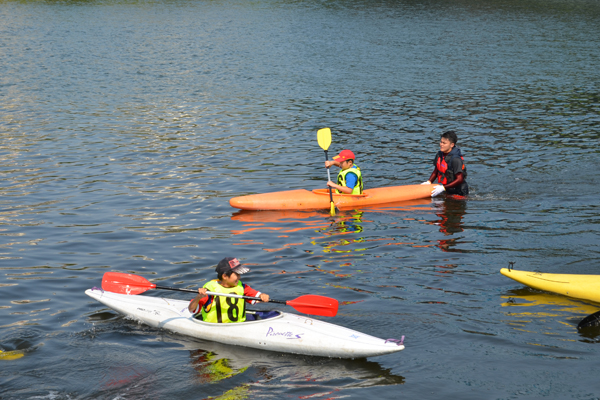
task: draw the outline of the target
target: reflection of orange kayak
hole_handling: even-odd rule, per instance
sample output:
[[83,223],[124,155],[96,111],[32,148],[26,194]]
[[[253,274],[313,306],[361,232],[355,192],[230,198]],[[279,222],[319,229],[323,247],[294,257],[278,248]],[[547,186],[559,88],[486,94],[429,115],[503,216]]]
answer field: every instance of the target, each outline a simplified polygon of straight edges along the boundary
[[262,211],[242,210],[234,213],[231,218],[233,220],[243,222],[250,222],[254,223],[259,222],[282,222],[298,220],[302,220],[321,217],[319,218],[323,219],[329,216],[329,214],[325,212],[321,213],[313,211],[278,210]]
[[[330,204],[329,190],[325,189],[316,189],[311,191],[303,189],[242,196],[230,199],[230,206],[245,210],[307,210],[330,209]],[[368,206],[380,205],[418,199],[430,198],[433,185],[404,185],[369,189],[365,190],[363,194],[358,195],[342,194],[333,194],[334,205],[339,209],[350,209]]]

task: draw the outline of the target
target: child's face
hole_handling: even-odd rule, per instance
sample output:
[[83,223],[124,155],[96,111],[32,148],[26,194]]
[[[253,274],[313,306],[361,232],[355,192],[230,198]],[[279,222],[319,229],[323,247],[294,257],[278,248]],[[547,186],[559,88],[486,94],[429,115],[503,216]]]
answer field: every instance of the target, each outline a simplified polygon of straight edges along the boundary
[[444,153],[448,153],[451,151],[455,144],[450,141],[449,139],[445,138],[441,138],[440,143],[440,150]]
[[345,160],[341,162],[340,163],[340,168],[343,170],[345,170],[349,168],[353,165],[352,160]]
[[222,286],[227,287],[233,287],[237,286],[239,277],[237,273],[233,272],[232,271],[230,275],[223,275],[222,280]]

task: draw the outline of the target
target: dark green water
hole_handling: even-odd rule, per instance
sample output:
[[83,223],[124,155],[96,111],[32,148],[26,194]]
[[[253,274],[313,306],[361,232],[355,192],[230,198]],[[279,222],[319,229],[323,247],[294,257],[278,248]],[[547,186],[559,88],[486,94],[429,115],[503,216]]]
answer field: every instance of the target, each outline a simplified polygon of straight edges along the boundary
[[[498,273],[511,260],[517,269],[559,273],[600,274],[599,234],[600,44],[600,3],[593,1],[0,1],[0,350],[25,352],[21,359],[0,361],[0,399],[145,399],[149,398],[298,399],[374,398],[395,399],[599,399],[599,331],[577,332],[576,324],[600,305],[528,289]],[[384,338],[407,336],[404,352],[365,360],[333,360],[264,352],[198,340],[141,325],[120,316],[84,295],[85,289],[100,285],[104,271],[134,272],[165,286],[196,288],[214,277],[214,264],[230,254],[253,268],[243,281],[278,298],[293,298],[308,292],[337,298],[342,304],[338,316],[328,321]],[[229,198],[244,194],[324,186],[326,175],[315,132],[326,125],[334,131],[330,154],[348,147],[356,153],[368,187],[420,183],[428,178],[441,131],[455,129],[468,166],[472,197],[467,201],[434,199],[393,208],[340,212],[332,219],[326,211],[298,213],[241,212],[228,206]],[[187,298],[186,294],[156,291],[153,295]]]

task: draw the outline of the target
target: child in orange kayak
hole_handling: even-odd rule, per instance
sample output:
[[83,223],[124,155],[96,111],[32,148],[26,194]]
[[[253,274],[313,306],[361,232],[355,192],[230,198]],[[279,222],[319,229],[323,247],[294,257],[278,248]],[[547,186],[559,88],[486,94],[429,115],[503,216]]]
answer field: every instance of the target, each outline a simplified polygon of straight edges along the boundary
[[223,293],[240,295],[254,297],[259,297],[262,302],[269,302],[269,295],[253,289],[249,286],[242,283],[239,279],[239,275],[249,272],[249,268],[243,266],[236,258],[226,257],[219,262],[216,268],[218,279],[212,280],[206,283],[203,287],[198,289],[198,295],[192,300],[188,306],[188,310],[197,318],[201,318],[204,322],[226,323],[235,322],[244,322],[246,318],[245,301],[255,305],[256,300],[246,300],[239,298],[207,295],[207,291],[218,293]]
[[341,168],[337,178],[337,184],[329,180],[326,184],[336,190],[336,193],[355,194],[362,194],[363,190],[363,182],[360,168],[354,164],[355,156],[353,152],[349,150],[342,150],[339,155],[333,158],[333,161],[325,160],[325,167],[328,168],[333,165],[335,165]]

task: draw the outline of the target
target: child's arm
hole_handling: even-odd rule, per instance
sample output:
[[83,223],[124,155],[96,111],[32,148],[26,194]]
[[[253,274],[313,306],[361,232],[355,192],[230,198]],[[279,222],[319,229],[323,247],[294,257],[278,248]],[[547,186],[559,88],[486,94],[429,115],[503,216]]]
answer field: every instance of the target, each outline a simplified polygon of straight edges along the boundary
[[198,295],[190,302],[188,306],[188,311],[189,309],[190,313],[195,313],[199,312],[199,308],[200,304],[204,305],[208,299],[208,296],[206,295],[207,289],[205,288],[199,288],[198,291]]
[[328,181],[327,184],[329,186],[340,191],[341,192],[347,194],[351,194],[353,189],[354,188],[350,188],[336,184],[331,181]]
[[[268,302],[269,300],[269,295],[258,291],[245,284],[243,284],[244,288],[244,294],[245,296],[254,297],[260,297],[261,301],[264,302]],[[254,304],[257,302],[254,300],[246,300],[252,304]]]
[[346,184],[349,186],[342,186],[334,183],[330,181],[326,184],[329,186],[336,189],[341,192],[346,194],[350,194],[352,193],[354,188],[358,183],[358,179],[357,175],[351,172],[346,175]]

